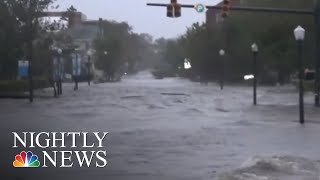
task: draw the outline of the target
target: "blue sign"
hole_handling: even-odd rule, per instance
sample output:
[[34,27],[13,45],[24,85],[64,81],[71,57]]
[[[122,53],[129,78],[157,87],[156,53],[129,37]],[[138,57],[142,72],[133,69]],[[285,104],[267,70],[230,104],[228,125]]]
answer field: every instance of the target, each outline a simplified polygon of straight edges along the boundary
[[18,62],[18,75],[20,78],[24,78],[28,77],[29,71],[29,61],[21,60],[19,61]]
[[202,4],[196,4],[194,8],[195,8],[195,9],[198,13],[202,13],[205,12],[206,8],[206,6]]
[[81,74],[81,58],[79,54],[73,54],[72,57],[72,62],[73,76],[80,76]]
[[53,80],[56,81],[64,79],[64,69],[63,58],[61,57],[57,58],[59,57],[55,57],[54,59],[53,57]]

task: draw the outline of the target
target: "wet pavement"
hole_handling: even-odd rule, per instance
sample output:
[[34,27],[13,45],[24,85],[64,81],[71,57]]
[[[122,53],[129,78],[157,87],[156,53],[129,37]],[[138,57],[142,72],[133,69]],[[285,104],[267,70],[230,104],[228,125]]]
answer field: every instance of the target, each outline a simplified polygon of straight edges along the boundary
[[[320,109],[313,107],[313,98],[312,93],[306,93],[306,124],[302,127],[298,122],[298,94],[295,88],[290,86],[280,87],[260,87],[258,91],[258,106],[254,107],[252,103],[252,88],[243,86],[226,86],[222,92],[217,84],[211,83],[207,86],[200,85],[186,80],[175,78],[156,80],[148,72],[143,72],[137,75],[125,77],[121,83],[94,84],[89,87],[86,83],[81,84],[77,92],[73,91],[73,84],[64,84],[64,93],[62,97],[55,99],[50,97],[52,89],[38,92],[39,96],[32,105],[25,100],[0,100],[1,129],[0,168],[5,171],[0,172],[1,177],[8,179],[68,179],[75,178],[79,179],[144,180],[205,180],[217,178],[219,174],[231,171],[239,167],[249,159],[258,156],[268,157],[277,156],[304,157],[316,162],[320,159]],[[56,168],[24,170],[12,168],[12,161],[19,150],[13,148],[13,131],[18,132],[32,131],[39,132],[43,131],[54,132],[109,132],[105,146],[107,153],[108,166],[102,169],[92,168],[78,168],[66,169]],[[312,175],[300,179],[319,179]]]

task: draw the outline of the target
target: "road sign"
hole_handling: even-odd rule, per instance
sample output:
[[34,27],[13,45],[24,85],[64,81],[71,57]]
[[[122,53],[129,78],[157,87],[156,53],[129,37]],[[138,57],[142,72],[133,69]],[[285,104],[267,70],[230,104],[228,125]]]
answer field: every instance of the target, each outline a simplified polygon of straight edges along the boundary
[[196,4],[194,8],[195,8],[195,10],[199,13],[204,13],[206,9],[206,6],[202,4]]
[[19,62],[18,60],[18,75],[21,79],[22,78],[28,77],[29,71],[29,61],[24,60],[20,60]]
[[184,61],[184,69],[187,69],[185,70],[190,69],[192,68],[190,61],[189,60],[189,59],[186,58]]

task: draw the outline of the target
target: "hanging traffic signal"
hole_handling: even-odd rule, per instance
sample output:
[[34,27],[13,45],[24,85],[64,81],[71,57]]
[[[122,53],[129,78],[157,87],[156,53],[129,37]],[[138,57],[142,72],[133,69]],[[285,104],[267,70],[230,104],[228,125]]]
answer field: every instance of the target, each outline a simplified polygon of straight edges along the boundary
[[223,0],[222,11],[221,17],[222,16],[224,18],[225,18],[229,15],[230,5],[230,0]]
[[167,17],[173,18],[174,16],[174,7],[170,4],[171,5],[167,5]]
[[171,0],[171,4],[167,5],[167,17],[174,18],[181,17],[181,5],[177,3],[177,0]]
[[175,18],[180,17],[181,17],[181,5],[179,4],[174,4],[174,17],[177,17]]

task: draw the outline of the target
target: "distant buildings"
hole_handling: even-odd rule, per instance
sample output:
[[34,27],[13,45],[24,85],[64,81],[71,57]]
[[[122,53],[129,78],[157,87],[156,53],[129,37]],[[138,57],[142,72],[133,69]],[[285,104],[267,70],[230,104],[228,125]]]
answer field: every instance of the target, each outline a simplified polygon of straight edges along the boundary
[[[71,36],[73,40],[76,47],[76,49],[77,53],[81,56],[83,69],[86,69],[86,62],[87,64],[89,58],[88,55],[88,51],[94,49],[93,47],[93,43],[94,39],[98,37],[99,33],[101,33],[101,26],[102,19],[96,20],[87,20],[87,16],[84,14],[80,12],[47,12],[46,11],[45,16],[50,17],[67,17],[68,19],[68,28],[66,31],[67,34]],[[92,69],[94,73],[95,76],[101,76],[102,72],[99,71],[95,69],[94,64],[95,58],[90,56],[92,64]]]

